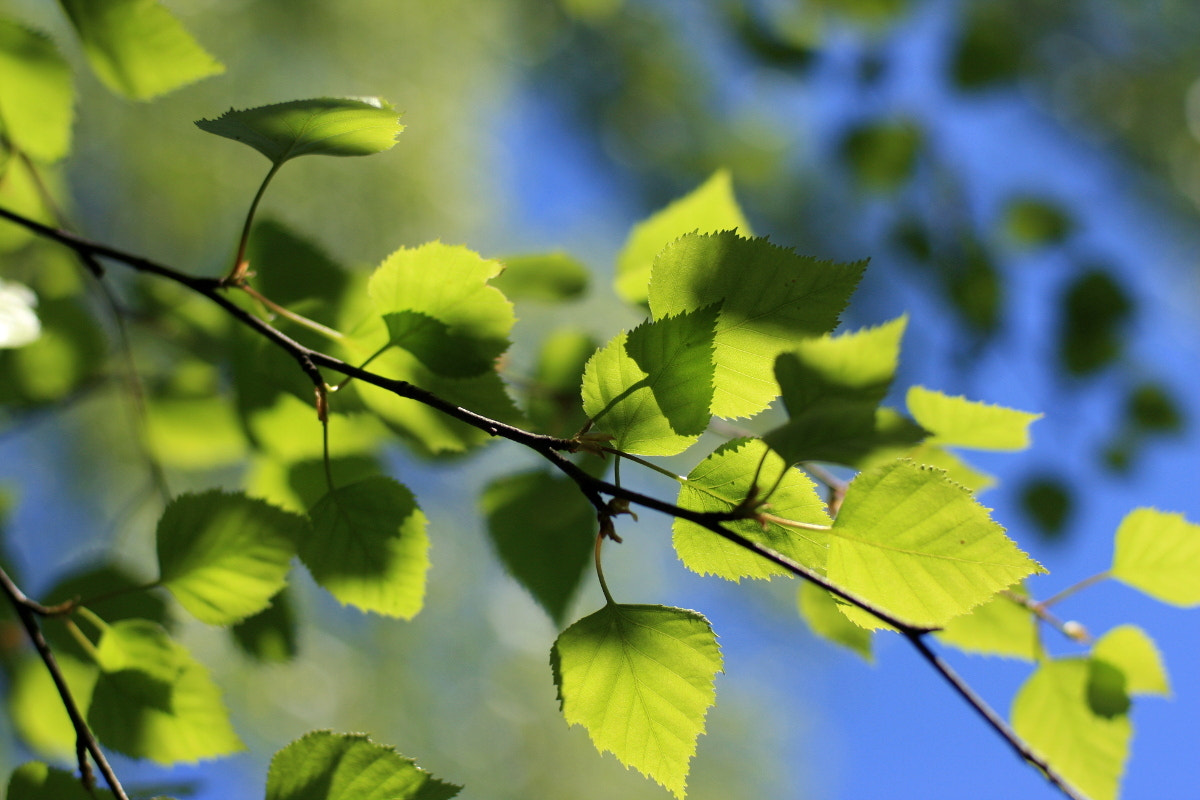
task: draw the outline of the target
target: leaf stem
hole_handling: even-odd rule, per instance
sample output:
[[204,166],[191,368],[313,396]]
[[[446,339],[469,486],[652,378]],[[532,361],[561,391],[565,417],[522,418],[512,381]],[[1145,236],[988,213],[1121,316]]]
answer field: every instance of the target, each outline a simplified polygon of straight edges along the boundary
[[233,265],[229,273],[223,281],[223,285],[241,285],[245,278],[249,267],[245,260],[245,255],[252,226],[256,211],[268,185],[283,163],[282,161],[272,165],[258,189],[249,208],[241,233]]
[[602,560],[601,555],[603,542],[607,535],[606,530],[606,524],[610,529],[612,525],[611,517],[607,517],[601,522],[601,527],[595,538],[594,555],[595,568],[599,584],[608,605],[616,605],[606,582],[602,566]]
[[1078,592],[1111,578],[1111,572],[1107,570],[1084,579],[1066,588],[1049,598],[1037,604],[1044,609],[1056,604],[1064,600]]
[[688,484],[688,479],[647,460],[627,453],[618,449],[607,447],[600,447],[600,451],[612,454],[618,457],[617,464],[619,467],[620,459],[627,459],[672,479],[680,483]]
[[310,329],[334,341],[341,341],[346,337],[340,332],[294,312],[276,303],[265,296],[246,283],[239,283],[238,287],[267,308],[273,313],[286,318],[294,322]]
[[816,531],[827,531],[832,530],[833,526],[814,523],[808,523],[781,517],[772,514],[760,512],[757,517],[765,521],[791,528]]

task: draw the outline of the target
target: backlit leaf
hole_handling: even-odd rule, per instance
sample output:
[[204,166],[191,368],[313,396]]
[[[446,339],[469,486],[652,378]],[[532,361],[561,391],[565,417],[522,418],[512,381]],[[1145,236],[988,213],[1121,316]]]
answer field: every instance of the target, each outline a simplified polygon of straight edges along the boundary
[[[70,761],[75,753],[77,734],[63,705],[57,688],[41,659],[31,654],[15,664],[9,673],[8,714],[17,733],[24,744],[43,757],[64,761]],[[99,673],[94,664],[65,653],[56,653],[56,661],[73,697],[80,708],[87,708]]]
[[703,433],[712,417],[709,410],[713,377],[713,331],[717,316],[717,307],[706,307],[695,311],[644,323],[633,330],[619,335],[590,359],[585,370],[582,389],[584,410],[594,422],[593,431],[613,436],[612,446],[630,453],[646,455],[671,455],[682,451]]
[[224,66],[201,47],[170,12],[156,0],[59,0],[77,33],[92,70],[109,89],[132,99],[145,100],[201,79],[224,71]]
[[266,800],[447,800],[457,795],[461,787],[442,782],[416,766],[414,761],[399,754],[393,748],[375,743],[363,734],[337,734],[327,731],[313,731],[278,751],[272,759],[267,778]]
[[797,596],[797,602],[800,613],[814,633],[829,641],[854,651],[868,661],[872,661],[872,632],[850,621],[840,608],[844,604],[824,589],[809,581],[801,581]]
[[496,360],[508,347],[508,335],[515,321],[512,305],[499,290],[487,283],[503,269],[501,262],[485,259],[465,248],[433,242],[414,249],[404,248],[389,255],[370,277],[368,290],[375,307],[387,324],[391,343],[412,353],[430,370],[450,377],[469,377],[494,369]]
[[509,573],[528,590],[553,619],[560,624],[591,554],[597,526],[595,510],[573,481],[540,470],[499,477],[486,487],[480,499],[492,542]]
[[[827,575],[835,584],[876,603],[910,623],[938,627],[991,598],[995,593],[1042,569],[1019,549],[965,489],[949,481],[940,470],[922,467],[904,460],[891,465],[860,473],[850,485],[831,533]],[[879,624],[875,617],[849,606],[844,610],[856,622],[870,628]]]
[[389,477],[377,476],[331,490],[310,511],[312,526],[300,543],[299,555],[317,582],[342,603],[389,616],[407,619],[417,615],[423,604],[429,544],[425,529],[427,521],[409,490]]
[[233,640],[243,652],[260,662],[269,663],[280,663],[289,661],[295,657],[298,648],[296,622],[289,591],[285,588],[273,597],[269,606],[263,610],[233,625],[230,630]]
[[290,159],[305,155],[364,156],[388,150],[395,144],[395,138],[404,128],[394,107],[378,98],[319,98],[292,101],[242,110],[231,109],[214,120],[200,119],[195,124],[207,132],[245,143],[257,150],[278,166]]
[[162,583],[191,614],[208,624],[230,624],[267,608],[271,598],[284,586],[296,545],[307,526],[305,518],[244,495],[210,491],[199,495],[189,494],[178,497],[164,511],[157,528],[157,552]]
[[932,444],[973,449],[1013,451],[1029,447],[1029,426],[1043,415],[991,405],[945,394],[919,386],[913,386],[908,391],[906,401],[908,409],[917,422],[933,434],[928,441]]
[[623,764],[634,767],[661,784],[679,798],[683,798],[690,760],[694,754],[697,738],[704,730],[704,717],[715,698],[714,679],[723,666],[720,650],[708,621],[696,612],[662,606],[610,604],[566,629],[554,643],[551,659],[562,711],[569,725],[582,724],[598,750],[612,752]]
[[1132,733],[1132,725],[1127,715],[1106,716],[1095,712],[1087,699],[1091,672],[1089,659],[1072,658],[1043,661],[1021,688],[1014,700],[1011,717],[1014,730],[1071,784],[1093,800],[1116,800]]
[[588,268],[564,252],[553,252],[548,254],[513,256],[500,259],[504,265],[503,271],[492,280],[491,284],[513,300],[533,300],[547,302],[559,302],[576,298],[586,291],[590,276]]
[[1133,625],[1121,625],[1109,631],[1097,640],[1092,649],[1092,659],[1107,662],[1121,671],[1125,678],[1125,689],[1130,694],[1145,694],[1169,697],[1171,693],[1168,677],[1160,654],[1152,639],[1141,629]]
[[951,619],[935,634],[940,641],[967,652],[1015,658],[1028,661],[1036,660],[1040,652],[1035,617],[1031,611],[1008,597],[1000,595],[974,609],[968,614]]
[[73,773],[38,762],[30,762],[22,765],[15,770],[10,778],[5,800],[111,800],[114,796],[111,791],[96,786],[92,792],[85,788],[82,781]]
[[[782,473],[784,478],[771,496],[766,510],[777,517],[807,523],[827,526],[831,524],[812,481],[799,470],[791,469],[759,439],[737,439],[723,444],[692,470],[680,489],[677,502],[681,507],[706,512],[729,512],[740,504],[754,488],[758,497],[762,497]],[[767,560],[691,522],[676,518],[673,524],[673,541],[678,557],[691,570],[735,581],[745,577],[764,579],[789,573]],[[761,525],[754,519],[727,521],[723,525],[749,539],[814,569],[823,570],[828,546],[827,532],[788,527],[772,522]],[[762,467],[756,488],[751,485],[761,463]]]
[[649,304],[655,319],[692,312],[716,304],[721,304],[715,332],[713,414],[722,417],[743,417],[762,411],[779,393],[774,373],[775,357],[791,349],[799,340],[831,332],[861,276],[866,263],[838,264],[802,256],[761,239],[744,239],[729,231],[710,235],[687,234],[664,249],[655,261],[649,288]]
[[1187,521],[1182,514],[1162,512],[1151,508],[1139,508],[1129,513],[1119,526],[1115,539],[1115,548],[1111,576],[1164,602],[1186,607],[1200,605],[1200,527]]
[[646,304],[653,261],[657,254],[667,245],[684,234],[735,231],[744,236],[751,236],[750,228],[734,196],[730,173],[720,169],[698,188],[634,226],[617,260],[615,287],[618,295],[628,302],[635,304]]
[[47,36],[27,29],[6,19],[0,19],[0,116],[9,145],[38,161],[53,162],[65,157],[70,149],[74,99],[70,66]]
[[101,673],[96,683],[86,720],[104,744],[133,758],[144,758],[163,764],[195,761],[234,753],[244,748],[230,724],[221,695],[205,669],[183,647],[173,641],[160,626],[145,620],[123,620],[106,628],[96,651]]

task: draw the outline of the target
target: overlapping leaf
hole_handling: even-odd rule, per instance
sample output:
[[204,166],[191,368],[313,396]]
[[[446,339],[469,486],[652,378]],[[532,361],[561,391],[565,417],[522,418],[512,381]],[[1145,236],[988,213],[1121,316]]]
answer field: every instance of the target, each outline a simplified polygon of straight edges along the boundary
[[587,267],[566,253],[557,251],[544,254],[514,256],[501,258],[505,269],[490,282],[512,300],[533,300],[545,302],[559,302],[577,298],[586,291],[590,277]]
[[[991,598],[995,593],[1042,569],[1017,548],[986,510],[963,488],[947,480],[943,472],[899,460],[891,465],[860,473],[850,485],[831,532],[827,575],[835,584],[879,605],[907,622],[936,628]],[[847,607],[843,610],[855,621],[869,628],[880,625],[876,619],[860,609]]]
[[136,100],[146,100],[198,80],[224,71],[224,66],[201,47],[166,8],[155,0],[59,0],[79,36],[84,52],[93,71],[110,90]]
[[907,406],[917,423],[933,434],[928,441],[933,444],[974,449],[1012,451],[1026,449],[1029,445],[1028,427],[1042,415],[987,404],[947,395],[915,385],[908,390]]
[[172,641],[161,627],[146,620],[125,620],[107,627],[99,642],[96,657],[102,671],[96,682],[87,716],[89,725],[104,744],[131,757],[148,759],[163,764],[190,762],[234,753],[244,748],[230,724],[221,695],[205,669],[183,647]]
[[829,641],[854,651],[868,661],[872,661],[872,632],[854,623],[839,609],[845,604],[821,587],[809,581],[802,581],[797,594],[797,602],[800,613],[814,633]]
[[[811,524],[828,526],[830,522],[812,481],[798,470],[792,469],[758,439],[737,439],[724,444],[693,469],[680,489],[677,502],[681,507],[706,512],[730,512],[753,492],[760,499],[780,475],[784,477],[770,497],[768,511],[776,517]],[[788,573],[773,563],[691,522],[676,518],[673,524],[673,540],[677,555],[690,570],[735,581],[745,577],[764,579]],[[789,527],[773,522],[762,525],[755,519],[725,521],[725,526],[747,538],[814,569],[824,570],[828,542],[826,532]],[[759,476],[757,487],[751,485],[757,472]]]
[[299,555],[317,582],[342,603],[385,615],[407,619],[417,615],[423,604],[429,544],[425,529],[427,521],[409,490],[389,477],[377,476],[331,490],[310,511],[312,526],[300,542]]
[[306,519],[244,495],[210,491],[202,494],[180,496],[167,507],[158,524],[156,546],[162,583],[191,614],[209,624],[230,624],[267,608],[272,596],[284,587],[297,542],[307,528]]
[[404,248],[390,255],[371,276],[367,289],[376,309],[386,322],[391,344],[405,349],[417,357],[424,366],[436,373],[452,377],[471,377],[494,369],[496,360],[508,347],[508,335],[515,321],[512,305],[499,290],[487,283],[504,269],[500,262],[485,259],[465,248],[433,242],[414,249]]
[[457,795],[461,788],[438,780],[390,747],[378,744],[361,734],[337,734],[327,731],[313,731],[275,753],[267,777],[266,800],[447,800]]
[[708,621],[696,612],[660,606],[610,604],[570,626],[556,639],[551,657],[561,708],[569,725],[582,724],[599,751],[610,751],[623,763],[648,775],[680,798],[684,797],[686,778],[699,734],[704,731],[704,717],[715,698],[714,679],[722,667],[720,649]]
[[710,235],[688,234],[669,245],[655,259],[649,287],[649,303],[654,319],[693,312],[715,304],[721,304],[714,339],[714,393],[711,412],[725,418],[747,416],[763,410],[779,393],[774,374],[775,358],[803,339],[831,332],[861,276],[866,262],[843,264],[819,261],[774,245],[763,239],[744,239],[729,231]]
[[630,453],[648,455],[671,455],[682,451],[703,433],[712,417],[709,410],[713,381],[713,332],[718,308],[711,306],[645,323],[615,338],[587,362],[582,387],[584,410],[594,422],[594,432],[611,435],[613,446]]
[[1132,733],[1132,726],[1127,714],[1098,714],[1089,698],[1093,673],[1091,660],[1074,658],[1043,661],[1019,691],[1014,700],[1011,717],[1013,728],[1035,751],[1044,757],[1066,780],[1092,800],[1116,800]]
[[667,245],[679,237],[689,233],[714,233],[720,231],[733,231],[745,236],[751,236],[750,228],[734,196],[731,177],[727,171],[719,170],[698,188],[634,226],[617,259],[615,285],[616,293],[628,302],[635,304],[646,304],[653,262],[657,254]]
[[975,608],[968,614],[950,619],[936,635],[940,641],[967,652],[1008,657],[1031,661],[1039,657],[1040,651],[1035,617],[1032,612],[1012,599],[1001,595]]
[[247,144],[266,156],[276,167],[291,159],[305,155],[364,156],[388,150],[395,144],[395,138],[405,127],[398,122],[399,114],[393,106],[378,98],[318,98],[292,101],[242,110],[231,109],[214,120],[202,119],[195,122],[202,130]]
[[1141,629],[1133,625],[1121,625],[1109,631],[1094,643],[1091,658],[1110,664],[1121,671],[1125,679],[1124,689],[1131,695],[1143,694],[1169,697],[1171,693],[1168,676],[1160,654],[1152,639]]
[[52,767],[40,762],[29,762],[18,767],[11,776],[7,787],[6,800],[112,800],[114,796],[111,791],[97,787],[89,790],[77,776],[70,772]]
[[73,93],[70,67],[49,38],[4,19],[0,19],[0,114],[8,144],[38,161],[53,162],[65,157],[70,149],[73,114]]
[[1140,508],[1128,513],[1117,530],[1111,576],[1164,602],[1192,608],[1200,603],[1200,525],[1188,522],[1181,514],[1163,512],[1149,508]]
[[[6,712],[23,744],[42,756],[62,761],[72,759],[75,753],[77,733],[63,705],[59,691],[41,659],[31,654],[9,668],[9,692]],[[55,652],[59,670],[78,706],[85,709],[90,702],[99,671],[93,663],[81,660],[68,653]]]

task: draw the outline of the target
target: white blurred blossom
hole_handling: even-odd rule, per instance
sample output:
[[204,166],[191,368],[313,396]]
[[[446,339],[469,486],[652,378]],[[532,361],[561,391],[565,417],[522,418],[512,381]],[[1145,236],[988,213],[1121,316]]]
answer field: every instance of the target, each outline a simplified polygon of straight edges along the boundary
[[21,347],[36,340],[41,335],[41,324],[34,310],[38,300],[32,290],[21,284],[0,280],[0,348],[14,348]]

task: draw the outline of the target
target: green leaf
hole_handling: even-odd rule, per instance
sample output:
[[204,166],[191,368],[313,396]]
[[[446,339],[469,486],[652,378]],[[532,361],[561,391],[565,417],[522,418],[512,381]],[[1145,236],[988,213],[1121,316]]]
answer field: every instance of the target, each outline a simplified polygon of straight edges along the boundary
[[1071,784],[1093,800],[1116,800],[1132,733],[1132,725],[1127,715],[1104,716],[1095,712],[1088,700],[1088,689],[1091,678],[1090,660],[1073,658],[1044,661],[1020,689],[1014,700],[1011,717],[1014,730]]
[[255,287],[273,301],[307,317],[328,325],[336,324],[333,314],[336,304],[348,287],[349,277],[345,269],[315,243],[278,220],[267,219],[256,222],[249,240],[245,257],[253,272]]
[[873,633],[850,621],[840,609],[845,604],[824,589],[806,580],[801,582],[797,595],[797,602],[800,613],[814,633],[829,641],[852,650],[869,662],[873,661],[872,650]]
[[504,265],[503,271],[492,280],[491,284],[512,300],[532,300],[546,302],[560,302],[580,297],[587,289],[590,276],[589,270],[581,263],[564,252],[556,252],[546,254],[513,256],[500,259]]
[[708,621],[696,612],[662,606],[610,604],[573,624],[558,637],[550,655],[562,711],[569,725],[582,724],[599,752],[611,751],[623,764],[634,767],[683,799],[686,779],[698,736],[703,732],[706,712],[715,700],[714,677],[722,668],[720,649]]
[[764,440],[787,462],[816,461],[855,464],[891,439],[877,424],[877,409],[889,390],[898,362],[901,338],[908,320],[903,317],[880,326],[836,337],[828,336],[801,341],[791,351],[778,355],[774,368],[784,405],[788,413],[788,422],[764,435]]
[[[3,158],[7,149],[0,146],[0,207],[47,225],[55,225],[54,212],[48,205],[39,185],[39,177],[34,171],[35,165],[18,158],[9,158],[6,164]],[[35,234],[27,228],[5,220],[0,220],[0,253],[12,252],[34,240]]]
[[1188,522],[1182,514],[1162,512],[1151,508],[1139,508],[1129,513],[1119,526],[1115,539],[1115,550],[1110,576],[1164,602],[1185,607],[1200,605],[1200,537],[1200,525]]
[[691,312],[720,303],[720,311],[715,332],[713,415],[728,418],[746,416],[762,411],[779,394],[774,372],[775,357],[793,348],[799,339],[825,334],[834,328],[865,267],[865,262],[838,264],[805,257],[761,239],[743,239],[730,231],[711,235],[687,234],[664,249],[655,261],[649,288],[649,302],[654,319]]
[[539,470],[504,476],[493,481],[482,492],[481,505],[486,518],[490,537],[508,572],[531,593],[557,624],[561,624],[591,553],[597,526],[595,510],[572,480]]
[[378,98],[319,98],[293,101],[240,110],[231,109],[214,120],[202,119],[195,122],[202,130],[247,144],[266,156],[277,167],[291,159],[305,155],[364,156],[388,150],[395,144],[395,138],[405,127],[398,122],[399,114],[392,105]]
[[389,616],[410,619],[418,613],[423,604],[429,544],[425,529],[427,521],[410,490],[390,478],[378,476],[332,490],[310,510],[312,526],[300,543],[299,555],[317,582],[342,603]]
[[847,132],[841,142],[841,155],[862,189],[879,192],[893,192],[906,183],[912,175],[923,144],[923,130],[911,120],[873,120],[855,126]]
[[[1031,611],[1006,596],[1001,595],[975,608],[970,614],[952,618],[935,634],[940,641],[966,652],[1015,658],[1028,661],[1036,660],[1041,654],[1035,618]],[[1019,587],[1014,587],[1012,591],[1025,592]]]
[[1068,213],[1056,204],[1034,197],[1021,197],[1011,200],[1004,211],[1004,225],[1006,234],[1014,243],[1026,247],[1041,247],[1060,243],[1073,231],[1074,223]]
[[161,764],[196,761],[230,754],[244,749],[230,723],[220,692],[204,668],[159,626],[145,620],[125,620],[109,626],[102,635],[95,655],[102,671],[95,686],[86,721],[104,744],[133,758],[145,758]]
[[[110,624],[118,620],[135,618],[152,620],[169,628],[168,600],[161,593],[146,590],[150,581],[140,578],[118,565],[96,564],[89,568],[69,574],[58,581],[44,596],[50,605],[76,600]],[[68,629],[61,619],[48,620],[43,626],[43,632],[58,658],[68,653],[80,658],[91,658],[79,641]]]
[[[736,439],[722,445],[694,468],[680,488],[677,503],[682,507],[704,512],[724,513],[734,509],[753,492],[761,498],[782,474],[783,479],[770,497],[768,511],[777,517],[807,523],[827,526],[831,524],[813,482],[800,471],[790,468],[759,439]],[[690,569],[701,574],[712,574],[734,582],[746,577],[764,579],[789,573],[769,561],[691,522],[676,518],[673,524],[673,542],[678,558]],[[772,522],[761,525],[754,519],[725,521],[725,526],[747,538],[814,569],[824,570],[828,539],[827,532],[788,527]],[[757,472],[759,476],[757,486],[751,485]]]
[[390,747],[378,744],[361,734],[337,734],[327,731],[313,731],[278,751],[272,759],[267,778],[266,800],[447,800],[457,795],[461,788],[436,779]]
[[1058,355],[1063,366],[1072,374],[1083,375],[1095,372],[1109,365],[1120,356],[1127,338],[1125,327],[1135,308],[1135,303],[1125,288],[1107,269],[1092,267],[1076,278],[1064,291],[1060,301],[1062,307],[1058,338]]
[[1152,639],[1141,629],[1133,625],[1121,625],[1109,631],[1094,644],[1091,658],[1108,663],[1120,670],[1125,677],[1125,687],[1129,694],[1144,694],[1170,697],[1171,693],[1168,677],[1160,654]]
[[93,72],[110,90],[136,100],[145,100],[224,71],[224,66],[203,49],[171,14],[157,0],[59,0],[76,31]]
[[114,796],[111,791],[98,787],[91,791],[85,788],[82,781],[72,773],[38,762],[28,762],[17,768],[10,777],[5,800],[111,800]]
[[512,305],[499,290],[487,283],[503,269],[501,262],[484,259],[466,248],[433,242],[414,249],[403,248],[390,255],[370,277],[368,291],[376,309],[386,322],[392,344],[413,353],[429,370],[451,377],[470,377],[495,369],[495,361],[509,346],[508,335],[515,321]]
[[[998,592],[1042,568],[1021,552],[984,508],[962,487],[949,481],[943,472],[902,460],[858,475],[850,485],[832,530],[826,574],[835,584],[877,604],[912,624],[941,628],[953,617],[966,613]],[[849,606],[845,612],[857,623],[872,628],[881,624],[872,615]]]
[[9,146],[26,154],[34,160],[49,163],[65,157],[70,152],[73,115],[73,95],[71,69],[52,41],[42,33],[31,31],[6,19],[0,19],[0,118]]
[[534,430],[569,438],[585,424],[586,418],[580,402],[580,388],[587,361],[599,346],[592,336],[582,331],[567,328],[555,331],[543,339],[531,383],[528,387],[526,399],[526,413]]
[[612,435],[612,446],[630,453],[648,455],[671,455],[682,451],[702,435],[711,418],[713,331],[718,309],[714,306],[646,322],[629,332],[620,334],[590,359],[585,369],[582,388],[584,412],[593,420],[595,432]]
[[701,186],[634,226],[617,259],[615,285],[617,294],[631,304],[645,304],[648,300],[648,286],[655,257],[666,246],[681,236],[692,232],[713,233],[720,231],[736,231],[745,236],[751,236],[750,228],[734,196],[731,175],[726,170],[718,170]]
[[297,541],[308,527],[304,518],[241,494],[210,491],[199,495],[189,494],[180,496],[167,506],[158,524],[156,547],[162,583],[190,613],[203,622],[220,625],[230,624],[265,609],[274,595],[284,586]]
[[289,591],[285,588],[274,597],[267,608],[252,616],[233,625],[230,631],[234,641],[243,652],[262,663],[281,663],[291,661],[298,652],[296,622]]
[[913,386],[908,391],[906,401],[909,412],[920,425],[932,433],[928,443],[946,446],[985,450],[1016,451],[1029,447],[1029,425],[1040,418],[1042,414],[1025,412],[951,396],[919,386]]
[[[62,761],[74,759],[77,734],[63,705],[60,694],[44,664],[40,658],[30,655],[18,662],[9,673],[8,712],[16,730],[24,744],[40,755]],[[99,672],[94,664],[80,660],[69,654],[56,652],[56,662],[79,708],[88,708]]]

